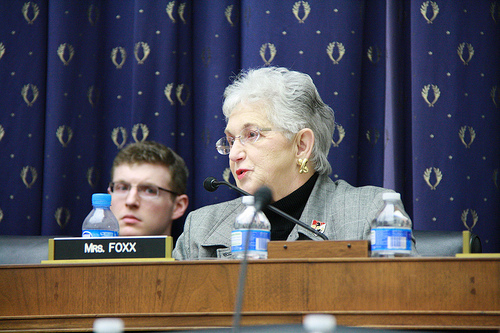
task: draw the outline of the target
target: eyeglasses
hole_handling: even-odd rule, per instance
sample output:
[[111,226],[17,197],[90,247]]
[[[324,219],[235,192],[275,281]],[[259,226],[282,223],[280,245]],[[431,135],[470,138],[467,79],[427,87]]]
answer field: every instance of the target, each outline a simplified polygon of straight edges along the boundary
[[245,143],[253,143],[257,141],[260,137],[262,132],[267,131],[271,131],[271,128],[258,128],[250,127],[242,130],[240,134],[236,137],[232,136],[226,136],[219,139],[216,143],[216,148],[218,152],[222,155],[228,155],[237,138],[239,139],[241,144],[245,146]]
[[110,182],[109,187],[111,191],[114,195],[121,196],[127,196],[133,186],[137,186],[137,192],[140,197],[146,199],[155,199],[159,196],[160,190],[168,192],[175,195],[179,195],[179,193],[166,189],[153,185],[140,184],[136,185],[132,185],[128,183],[124,182]]

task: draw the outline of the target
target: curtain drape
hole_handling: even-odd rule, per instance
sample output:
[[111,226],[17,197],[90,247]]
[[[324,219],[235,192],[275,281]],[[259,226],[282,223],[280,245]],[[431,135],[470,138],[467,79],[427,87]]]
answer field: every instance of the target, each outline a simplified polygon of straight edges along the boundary
[[[469,228],[482,238],[484,252],[500,252],[500,193],[498,175],[500,167],[500,2],[488,0],[441,0],[429,1],[373,0],[287,1],[255,0],[181,1],[100,0],[59,1],[53,0],[13,0],[0,2],[0,235],[80,235],[83,220],[91,208],[91,193],[106,191],[113,156],[127,143],[152,139],[170,146],[184,158],[190,171],[188,193],[191,202],[188,211],[238,196],[224,187],[211,194],[203,190],[202,182],[208,175],[234,183],[228,168],[228,158],[217,154],[214,143],[223,133],[225,122],[221,110],[223,90],[241,69],[266,66],[282,66],[307,73],[313,78],[324,101],[334,109],[337,121],[330,154],[334,180],[343,179],[356,186],[369,185],[385,186],[400,192],[416,229],[462,230]],[[174,226],[175,238],[182,230],[182,220]]]

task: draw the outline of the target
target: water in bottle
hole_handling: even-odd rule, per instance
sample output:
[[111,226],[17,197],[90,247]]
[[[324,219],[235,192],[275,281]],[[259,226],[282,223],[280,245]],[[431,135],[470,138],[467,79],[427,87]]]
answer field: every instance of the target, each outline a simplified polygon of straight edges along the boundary
[[242,196],[242,201],[246,206],[245,210],[237,217],[234,226],[231,236],[231,251],[234,259],[243,259],[247,241],[247,237],[249,237],[248,243],[247,258],[250,259],[267,259],[267,245],[270,240],[270,232],[271,226],[269,221],[262,211],[256,211],[254,204],[254,196]]
[[92,195],[92,202],[93,208],[84,221],[82,227],[82,237],[116,237],[119,233],[119,224],[116,218],[110,210],[111,200],[111,195],[103,193],[96,193]]
[[403,257],[411,255],[412,243],[412,222],[408,215],[405,211],[402,204],[400,194],[391,192],[392,193],[383,193],[384,205],[372,222],[371,227],[371,257]]

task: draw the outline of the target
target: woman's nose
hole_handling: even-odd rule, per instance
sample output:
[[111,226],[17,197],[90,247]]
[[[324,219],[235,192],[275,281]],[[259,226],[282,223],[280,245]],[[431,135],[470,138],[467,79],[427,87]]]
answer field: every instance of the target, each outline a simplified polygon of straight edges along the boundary
[[233,161],[236,161],[241,159],[244,158],[245,154],[245,151],[244,146],[239,138],[236,138],[230,150],[229,155],[229,159]]

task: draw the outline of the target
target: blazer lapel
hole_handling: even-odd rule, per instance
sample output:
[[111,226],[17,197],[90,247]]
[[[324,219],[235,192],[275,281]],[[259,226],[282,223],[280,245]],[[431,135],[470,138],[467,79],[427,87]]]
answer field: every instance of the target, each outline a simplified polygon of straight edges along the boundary
[[233,228],[235,219],[241,212],[245,207],[241,202],[241,198],[237,198],[228,202],[228,204],[217,212],[215,211],[209,212],[218,216],[218,218],[212,227],[211,231],[209,232],[207,236],[201,244],[201,246],[206,247],[220,246],[231,247],[231,232]]

